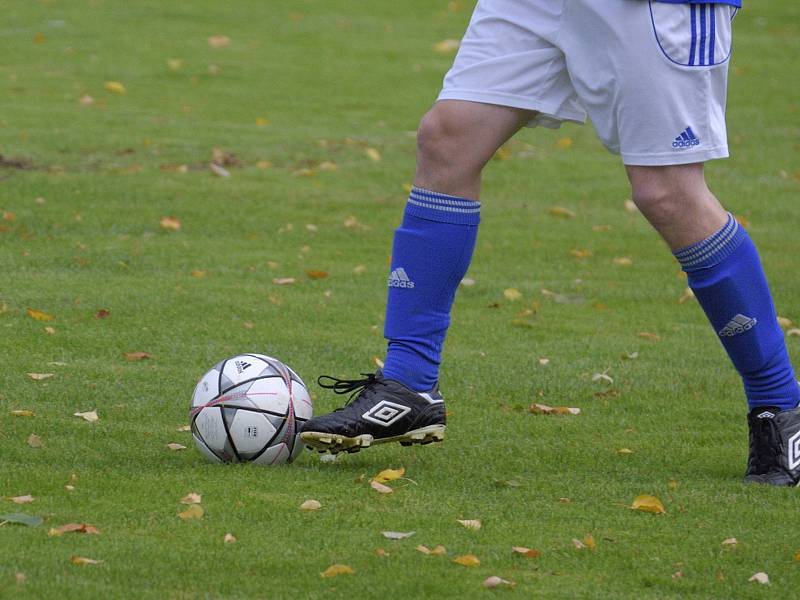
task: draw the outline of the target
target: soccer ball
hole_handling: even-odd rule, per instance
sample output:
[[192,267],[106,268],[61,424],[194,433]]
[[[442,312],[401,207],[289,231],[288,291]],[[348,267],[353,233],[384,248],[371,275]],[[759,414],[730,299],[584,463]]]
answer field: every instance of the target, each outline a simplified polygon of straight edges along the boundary
[[193,394],[190,412],[191,432],[198,448],[211,462],[252,462],[260,464],[273,465],[291,462],[303,449],[298,433],[302,424],[312,417],[312,402],[304,382],[294,371],[277,359],[260,354],[241,354],[218,363],[200,379]]

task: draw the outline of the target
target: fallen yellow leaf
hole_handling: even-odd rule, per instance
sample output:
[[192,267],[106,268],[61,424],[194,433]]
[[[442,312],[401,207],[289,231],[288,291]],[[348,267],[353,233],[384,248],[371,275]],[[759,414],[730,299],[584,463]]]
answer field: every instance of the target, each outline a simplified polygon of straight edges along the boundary
[[84,566],[85,565],[96,565],[104,562],[101,560],[97,560],[76,555],[71,556],[71,562],[76,565]]
[[344,574],[354,574],[353,570],[350,566],[341,564],[333,564],[324,571],[321,575],[322,577],[327,578],[333,577]]
[[638,495],[634,500],[630,508],[636,510],[658,514],[661,514],[666,512],[664,507],[660,500],[656,497],[651,495]]
[[32,448],[42,448],[43,444],[40,437],[32,432],[26,440],[28,445]]
[[31,417],[35,416],[35,412],[30,410],[12,410],[11,413],[12,416],[23,417]]
[[473,530],[479,530],[481,527],[481,521],[476,519],[463,520],[457,519],[457,522],[461,524],[465,528]]
[[503,579],[498,576],[491,576],[483,581],[483,588],[491,589],[503,586],[506,587],[513,587],[517,584],[508,580]]
[[255,122],[258,127],[263,127],[268,125],[269,124],[269,120],[268,119],[263,117],[258,117]]
[[183,445],[178,443],[169,443],[165,446],[170,450],[175,451],[185,450],[186,446]]
[[55,319],[54,316],[45,312],[30,308],[26,309],[28,316],[38,321],[51,321]]
[[96,411],[94,409],[93,411],[83,412],[77,412],[72,415],[78,417],[88,422],[95,422],[99,420],[99,418]]
[[612,264],[619,266],[631,266],[633,263],[632,259],[628,257],[617,257],[612,260]]
[[576,215],[576,213],[564,207],[559,206],[555,206],[550,208],[549,212],[551,216],[562,218],[574,218]]
[[463,566],[468,567],[474,567],[480,565],[480,560],[474,555],[470,554],[466,554],[457,557],[452,561]]
[[165,216],[160,219],[160,223],[161,227],[165,229],[170,230],[176,231],[181,229],[181,223],[179,219],[175,217],[169,216]]
[[380,472],[372,478],[372,481],[375,481],[379,483],[384,483],[402,478],[405,473],[404,467],[401,467],[397,469],[386,469]]
[[210,46],[217,49],[226,47],[230,45],[231,40],[228,36],[222,35],[215,35],[209,37],[207,41]]
[[573,140],[569,137],[563,137],[558,140],[557,145],[559,149],[565,150],[571,148],[573,144]]
[[437,556],[444,555],[447,553],[446,548],[442,545],[438,545],[430,551],[431,555],[435,555]]
[[179,518],[183,520],[187,520],[200,519],[204,516],[204,510],[200,504],[192,504],[186,509],[178,514]]
[[518,289],[514,288],[508,288],[504,290],[503,294],[506,299],[512,302],[518,300],[522,297],[522,293]]
[[323,279],[328,277],[328,272],[320,270],[306,270],[306,274],[310,279],[315,280]]
[[310,499],[305,501],[300,505],[299,509],[303,511],[315,511],[320,509],[322,505],[318,500]]
[[126,90],[125,86],[121,83],[117,81],[107,81],[104,83],[104,87],[107,91],[118,94],[125,94]]
[[512,551],[517,554],[530,558],[536,558],[540,556],[541,552],[535,549],[525,547],[513,546]]
[[23,495],[21,496],[11,497],[8,499],[17,504],[26,504],[34,502],[34,497],[31,495]]
[[438,53],[444,54],[448,54],[454,52],[458,49],[460,45],[460,41],[456,39],[445,39],[441,41],[434,44],[433,49]]
[[234,536],[230,533],[226,533],[223,539],[223,543],[227,544],[231,544],[236,542],[237,540],[235,536]]
[[379,493],[384,494],[390,494],[394,491],[392,488],[372,479],[370,483],[370,487]]
[[128,361],[139,361],[151,358],[151,356],[146,352],[136,351],[138,352],[129,352],[123,353]]
[[381,156],[380,152],[376,149],[371,147],[365,149],[366,156],[372,161],[377,162],[381,161]]
[[763,572],[757,572],[747,580],[750,582],[756,582],[763,585],[769,585],[770,582],[767,573]]
[[194,504],[200,504],[202,499],[201,495],[197,493],[191,492],[184,496],[180,501],[181,504],[191,505]]

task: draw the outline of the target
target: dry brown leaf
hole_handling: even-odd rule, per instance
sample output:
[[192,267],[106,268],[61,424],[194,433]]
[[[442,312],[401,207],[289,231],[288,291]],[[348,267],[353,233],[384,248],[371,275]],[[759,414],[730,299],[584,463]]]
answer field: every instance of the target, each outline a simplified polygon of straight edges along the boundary
[[796,328],[793,328],[786,331],[786,335],[789,337],[800,337],[800,329]]
[[442,545],[438,545],[435,547],[430,551],[431,555],[439,556],[448,554],[447,553],[446,548]]
[[15,581],[17,585],[21,585],[25,583],[27,578],[24,572],[16,572],[15,575]]
[[612,260],[612,264],[619,266],[631,266],[633,263],[632,259],[628,257],[617,257]]
[[630,199],[626,199],[624,202],[624,207],[625,211],[630,213],[634,213],[638,212],[638,208],[634,202]]
[[576,538],[572,538],[571,542],[575,548],[579,550],[584,549],[586,549],[586,545],[580,540]]
[[614,381],[605,371],[601,373],[595,373],[592,377],[592,382],[596,382],[601,381],[612,385]]
[[182,432],[187,432],[191,431],[191,426],[189,425],[184,425],[177,428],[177,431]]
[[122,94],[126,93],[126,89],[124,85],[120,82],[116,81],[106,81],[104,84],[104,89],[110,92],[118,94]]
[[535,549],[525,547],[513,546],[512,551],[517,554],[530,558],[536,558],[540,556],[541,552]]
[[376,356],[372,358],[372,362],[378,367],[382,369],[384,368],[384,362],[383,360]]
[[97,560],[76,555],[71,556],[71,562],[76,565],[82,566],[87,565],[97,565],[105,562],[101,560]]
[[320,270],[306,270],[306,274],[310,279],[315,280],[323,279],[328,277],[328,272]]
[[14,410],[10,411],[12,416],[23,417],[33,417],[35,416],[35,412],[31,410]]
[[568,253],[573,257],[579,259],[584,259],[590,257],[592,254],[592,252],[586,249],[573,249]]
[[595,540],[592,534],[586,534],[583,540],[584,545],[591,551],[595,550],[597,545]]
[[237,539],[237,538],[230,533],[226,533],[223,539],[223,543],[225,544],[229,544],[236,543]]
[[27,376],[31,379],[35,381],[39,381],[49,379],[55,375],[52,373],[27,373]]
[[267,126],[269,124],[269,120],[267,118],[263,117],[257,117],[255,121],[256,126],[261,127]]
[[666,512],[664,507],[660,500],[656,497],[651,495],[638,495],[634,500],[630,508],[636,510],[658,514],[662,514]]
[[394,492],[392,488],[372,479],[370,483],[370,487],[379,493],[384,494],[390,494]]
[[490,576],[484,580],[482,586],[488,589],[493,589],[499,587],[513,587],[516,585],[514,582],[500,578],[499,576]]
[[366,266],[362,265],[358,265],[353,269],[353,273],[357,275],[361,275],[365,273],[367,269],[366,270]]
[[748,580],[748,582],[756,582],[763,585],[769,585],[770,582],[767,573],[763,572],[758,572],[751,576]]
[[99,417],[94,409],[93,411],[81,412],[77,412],[72,415],[78,417],[88,422],[97,422],[99,419]]
[[178,443],[169,443],[165,446],[170,450],[175,451],[185,450],[186,446],[183,445]]
[[375,481],[379,483],[385,483],[399,479],[406,473],[404,467],[401,467],[397,469],[387,469],[383,470],[371,479],[371,481]]
[[148,352],[139,351],[135,352],[129,352],[123,353],[128,361],[139,361],[151,358],[151,356]]
[[202,500],[202,497],[199,493],[191,492],[186,495],[180,499],[180,503],[185,505],[200,504]]
[[750,227],[751,223],[750,222],[747,218],[742,215],[735,214],[734,217],[739,224],[746,228]]
[[606,232],[611,230],[611,225],[605,224],[601,224],[599,225],[593,225],[592,227],[592,231],[595,232]]
[[353,570],[350,566],[341,564],[333,564],[324,571],[321,575],[323,578],[327,578],[334,577],[339,575],[348,574],[354,574]]
[[45,333],[46,333],[49,335],[54,335],[56,332],[55,328],[54,328],[50,326],[46,326],[44,329]]
[[178,218],[171,216],[165,216],[160,219],[160,226],[164,229],[176,231],[181,229],[181,222]]
[[193,270],[192,270],[190,274],[192,277],[200,279],[201,278],[205,278],[208,273],[204,270],[197,269]]
[[639,337],[651,341],[657,342],[661,339],[659,335],[651,332],[640,332],[636,335]]
[[385,538],[395,540],[405,539],[411,537],[416,533],[415,531],[407,532],[383,531],[381,533]]
[[616,450],[618,454],[625,455],[632,454],[633,452],[631,449],[627,448],[620,448]]
[[377,556],[382,557],[386,557],[390,556],[390,553],[385,550],[386,549],[380,548],[376,548],[375,553]]
[[458,49],[460,45],[460,41],[456,39],[445,39],[433,45],[434,51],[441,54],[449,54],[454,52]]
[[42,448],[43,444],[40,437],[32,432],[26,440],[28,445],[32,448]]
[[431,554],[431,550],[427,547],[423,545],[419,545],[414,549],[423,554],[429,555]]
[[695,295],[691,288],[687,287],[679,298],[678,301],[679,304],[683,304],[690,300],[695,299]]
[[738,540],[734,537],[724,539],[721,543],[723,546],[734,547],[738,544]]
[[170,70],[175,71],[179,71],[183,66],[185,62],[181,59],[167,59],[167,65]]
[[310,499],[305,501],[300,505],[299,509],[302,511],[314,511],[319,510],[322,506],[320,502],[314,499]]
[[45,312],[30,308],[27,308],[26,311],[29,316],[34,319],[38,321],[51,321],[55,319],[54,316]]
[[561,137],[557,142],[557,146],[559,149],[566,150],[572,147],[574,141],[569,137]]
[[250,330],[254,329],[255,326],[254,323],[253,323],[249,321],[244,321],[242,324],[242,326],[246,329]]
[[461,524],[465,528],[473,530],[479,530],[481,527],[481,521],[477,519],[473,519],[463,520],[457,519],[457,522]]
[[35,498],[31,495],[21,495],[23,496],[9,497],[8,499],[13,502],[17,504],[26,504],[34,502]]
[[381,161],[381,156],[380,152],[376,149],[371,147],[365,149],[366,156],[372,161],[377,162]]
[[290,285],[295,283],[297,279],[290,277],[287,277],[283,278],[273,278],[272,283],[276,285]]
[[794,322],[790,319],[785,317],[778,316],[777,319],[779,326],[784,329],[792,328],[794,326]]
[[218,49],[226,47],[230,45],[231,40],[228,36],[224,35],[216,35],[210,36],[207,40],[210,47]]
[[232,175],[226,168],[214,162],[210,162],[208,165],[210,171],[216,176],[222,178],[228,178]]
[[558,206],[554,206],[549,209],[549,215],[560,218],[574,218],[577,214],[573,211],[564,207]]
[[187,520],[200,519],[204,516],[204,510],[200,504],[192,504],[186,509],[178,514],[179,518],[185,521]]
[[103,319],[109,317],[111,313],[108,309],[99,309],[94,315],[96,319]]
[[96,535],[100,533],[98,529],[92,525],[84,523],[69,523],[55,528],[51,528],[48,533],[48,536],[53,537],[61,536],[65,533],[70,533],[70,532]]
[[503,294],[506,299],[512,302],[518,300],[522,297],[522,293],[518,289],[514,288],[508,288],[504,290]]
[[473,278],[468,277],[464,277],[460,282],[460,285],[466,287],[470,287],[474,286],[476,282]]
[[578,415],[582,411],[578,408],[572,407],[553,407],[535,402],[530,406],[529,411],[534,414],[543,414],[566,415]]
[[468,567],[474,567],[480,565],[480,561],[475,555],[469,554],[461,555],[452,560],[454,562],[463,566]]
[[549,365],[550,361],[550,359],[548,358],[542,357],[538,359],[538,361],[539,365],[544,366],[545,366]]

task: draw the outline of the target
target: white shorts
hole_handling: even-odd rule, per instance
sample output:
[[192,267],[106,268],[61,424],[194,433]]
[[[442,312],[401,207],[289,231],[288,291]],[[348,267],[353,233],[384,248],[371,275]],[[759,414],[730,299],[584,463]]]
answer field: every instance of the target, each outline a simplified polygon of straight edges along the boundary
[[629,165],[664,165],[694,163],[728,156],[725,116],[728,61],[731,53],[732,31],[731,23],[737,9],[725,4],[679,4],[654,2],[650,0],[479,0],[453,65],[446,76],[439,100],[464,100],[522,108],[540,112],[530,124],[556,128],[564,121],[584,123],[587,112],[603,144]]

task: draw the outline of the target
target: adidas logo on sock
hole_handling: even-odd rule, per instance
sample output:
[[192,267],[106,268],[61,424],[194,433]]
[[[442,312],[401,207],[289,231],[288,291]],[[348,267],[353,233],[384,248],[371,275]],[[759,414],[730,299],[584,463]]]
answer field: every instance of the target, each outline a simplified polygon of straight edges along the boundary
[[757,323],[757,319],[745,316],[746,315],[738,314],[734,317],[718,332],[721,337],[731,337],[740,334],[753,328]]
[[411,289],[415,287],[415,284],[410,279],[405,271],[403,267],[396,267],[390,274],[388,280],[388,287],[406,288]]
[[701,142],[692,130],[691,127],[687,127],[680,135],[676,137],[672,144],[673,149],[681,149],[688,148],[699,145]]

